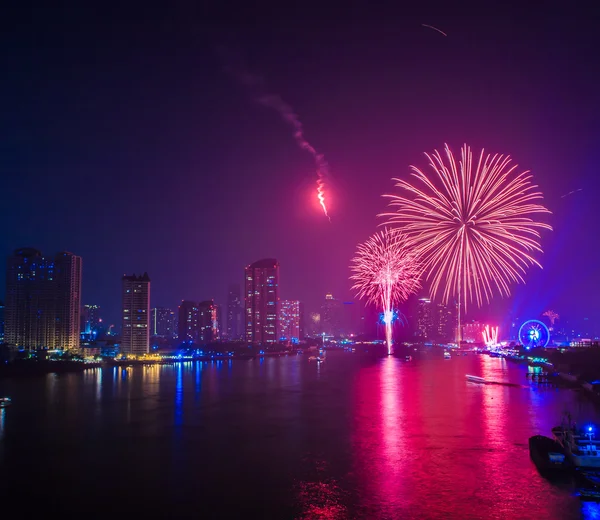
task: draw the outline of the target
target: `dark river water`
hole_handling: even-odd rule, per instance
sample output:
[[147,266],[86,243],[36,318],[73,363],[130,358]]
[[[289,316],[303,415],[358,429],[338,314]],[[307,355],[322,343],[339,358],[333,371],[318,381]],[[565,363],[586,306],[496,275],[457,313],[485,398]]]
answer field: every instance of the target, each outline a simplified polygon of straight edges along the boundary
[[[0,410],[0,497],[23,515],[41,513],[91,517],[134,517],[389,519],[411,518],[540,519],[600,518],[599,503],[582,501],[567,484],[557,485],[540,476],[528,456],[527,439],[536,433],[548,434],[567,408],[580,421],[597,418],[596,410],[579,392],[527,386],[526,368],[495,358],[470,354],[444,360],[439,352],[423,353],[408,362],[393,358],[369,359],[354,353],[329,352],[327,362],[319,366],[302,355],[258,360],[90,370],[82,374],[50,375],[41,378],[0,380],[0,396],[12,396],[13,406]],[[479,385],[465,381],[465,373],[482,376],[489,380],[517,383],[524,386]]]

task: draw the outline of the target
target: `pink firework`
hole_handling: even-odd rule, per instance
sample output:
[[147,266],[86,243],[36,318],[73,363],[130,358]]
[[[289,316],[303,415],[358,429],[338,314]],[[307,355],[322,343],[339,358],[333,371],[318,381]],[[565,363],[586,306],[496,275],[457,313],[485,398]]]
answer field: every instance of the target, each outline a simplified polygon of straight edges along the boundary
[[493,347],[498,345],[499,327],[491,327],[487,324],[482,332],[484,344],[488,347]]
[[470,147],[464,144],[458,161],[446,144],[445,159],[439,151],[426,155],[432,170],[431,177],[416,167],[411,167],[415,183],[396,179],[396,186],[403,191],[403,195],[387,195],[395,212],[383,214],[389,224],[395,224],[408,238],[408,245],[416,250],[424,265],[433,295],[440,294],[445,303],[455,298],[458,304],[458,338],[460,342],[460,315],[461,305],[467,306],[467,300],[475,301],[479,307],[485,299],[488,303],[495,289],[502,295],[510,295],[510,284],[524,282],[524,274],[530,265],[542,266],[533,255],[542,252],[540,244],[540,229],[552,230],[549,225],[535,220],[534,215],[551,213],[544,207],[536,202],[543,198],[528,171],[518,173],[509,156],[499,155],[486,155],[483,150],[474,158]]
[[356,256],[352,260],[351,269],[353,273],[350,278],[354,283],[352,289],[356,291],[359,298],[364,299],[370,304],[381,306],[383,310],[388,354],[391,354],[393,306],[407,299],[409,295],[417,291],[420,287],[421,266],[416,256],[407,247],[406,239],[402,233],[394,229],[386,228],[370,237],[365,243],[358,245]]

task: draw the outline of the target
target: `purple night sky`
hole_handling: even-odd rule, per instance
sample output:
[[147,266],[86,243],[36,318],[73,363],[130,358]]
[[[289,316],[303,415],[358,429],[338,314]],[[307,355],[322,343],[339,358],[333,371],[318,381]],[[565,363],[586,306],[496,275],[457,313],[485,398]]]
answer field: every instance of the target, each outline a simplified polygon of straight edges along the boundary
[[[276,257],[281,263],[281,297],[305,300],[308,311],[315,310],[326,292],[349,299],[348,265],[357,245],[375,231],[385,202],[380,195],[393,189],[392,177],[407,177],[409,164],[427,167],[424,154],[448,142],[456,153],[464,141],[476,149],[509,154],[521,168],[531,170],[553,215],[548,218],[555,230],[542,236],[544,270],[530,269],[525,286],[514,286],[513,297],[473,314],[498,316],[508,310],[532,318],[548,308],[575,321],[588,317],[600,334],[598,222],[594,211],[600,182],[596,169],[600,129],[597,56],[600,38],[593,15],[562,4],[561,10],[480,6],[479,10],[423,5],[418,12],[399,7],[380,11],[363,3],[344,10],[277,7],[261,4],[239,8],[139,9],[14,9],[0,19],[1,62],[0,211],[0,270],[4,273],[6,258],[16,247],[33,246],[48,254],[67,249],[83,257],[83,302],[102,305],[109,320],[118,320],[121,274],[148,272],[152,279],[152,305],[175,307],[181,299],[210,299],[224,304],[228,284],[243,281],[243,266],[263,257]],[[311,156],[297,147],[290,129],[273,110],[253,101],[252,91],[224,71],[240,65],[263,78],[270,92],[280,95],[300,116],[307,140],[329,161],[333,182],[329,186],[330,224],[315,201],[316,172]],[[430,24],[448,33],[447,37],[421,25]]]

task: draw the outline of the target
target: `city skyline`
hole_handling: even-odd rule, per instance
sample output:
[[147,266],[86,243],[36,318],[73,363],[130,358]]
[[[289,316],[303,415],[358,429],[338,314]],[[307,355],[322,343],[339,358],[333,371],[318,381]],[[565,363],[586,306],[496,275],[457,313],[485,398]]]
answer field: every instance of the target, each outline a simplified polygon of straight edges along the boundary
[[[81,68],[79,53],[108,30],[102,21],[81,35],[77,23],[65,25],[56,55],[46,56],[31,41],[52,34],[54,16],[58,25],[78,16],[58,9],[33,19],[20,33],[6,33],[5,50],[21,58],[5,65],[9,81],[1,86],[3,98],[15,100],[5,111],[3,162],[5,231],[0,238],[0,271],[12,250],[30,244],[44,251],[67,249],[86,259],[84,300],[106,308],[106,319],[117,324],[119,291],[113,281],[123,273],[145,270],[153,274],[153,305],[174,308],[181,299],[210,298],[225,304],[229,283],[243,282],[239,269],[254,258],[275,257],[294,275],[282,285],[281,298],[304,301],[309,312],[317,311],[323,294],[331,292],[346,300],[350,295],[347,267],[356,245],[371,235],[380,222],[375,216],[386,208],[380,194],[393,190],[392,177],[409,178],[409,164],[422,164],[422,152],[439,148],[447,141],[455,151],[465,142],[492,152],[509,153],[522,169],[530,169],[545,198],[554,232],[543,238],[542,270],[529,271],[525,285],[512,287],[512,298],[496,298],[482,313],[536,315],[551,307],[599,322],[600,306],[590,295],[600,290],[600,276],[594,268],[595,236],[594,200],[600,183],[594,173],[597,100],[588,21],[557,21],[553,13],[521,13],[515,18],[507,7],[490,18],[470,11],[470,19],[440,15],[433,25],[442,27],[448,38],[422,27],[424,14],[411,9],[384,31],[364,19],[360,35],[351,20],[339,20],[337,39],[323,27],[310,27],[310,38],[299,30],[298,40],[265,22],[225,35],[199,36],[197,27],[183,20],[174,35],[167,21],[151,15],[137,26],[138,46],[129,45],[130,23],[110,26],[113,44],[98,48],[98,67]],[[301,118],[307,139],[328,159],[332,179],[328,188],[330,223],[314,198],[315,166],[310,156],[300,150],[279,115],[254,101],[252,92],[223,70],[239,61],[291,105]],[[190,229],[203,229],[211,223],[211,248],[201,248],[188,239]],[[72,216],[108,206],[117,210],[74,222]],[[131,237],[128,223],[143,216],[149,228]],[[31,71],[55,79],[51,88],[39,89]],[[152,67],[145,66],[148,49],[165,49],[152,54]],[[19,203],[26,196],[31,210],[22,215]],[[149,104],[138,95],[141,84],[148,93]],[[222,58],[214,47],[224,47],[231,58]],[[140,197],[133,200],[126,194],[139,189]],[[0,280],[0,294],[5,294],[5,280]],[[515,32],[505,31],[509,19]],[[88,190],[90,179],[99,186]],[[57,171],[63,180],[54,184]],[[18,67],[19,59],[31,65]]]

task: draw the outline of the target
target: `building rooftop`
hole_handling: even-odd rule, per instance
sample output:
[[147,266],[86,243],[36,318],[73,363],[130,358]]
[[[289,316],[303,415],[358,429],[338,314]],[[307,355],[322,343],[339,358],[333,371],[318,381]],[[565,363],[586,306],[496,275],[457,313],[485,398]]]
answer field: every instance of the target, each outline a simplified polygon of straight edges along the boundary
[[267,259],[262,259],[255,262],[250,265],[249,268],[255,269],[256,268],[274,268],[279,266],[279,264],[277,260],[272,258],[265,258]]
[[125,280],[143,282],[150,282],[150,280],[149,276],[147,272],[144,272],[144,274],[139,276],[134,275],[136,274],[128,275],[123,275],[122,279]]

